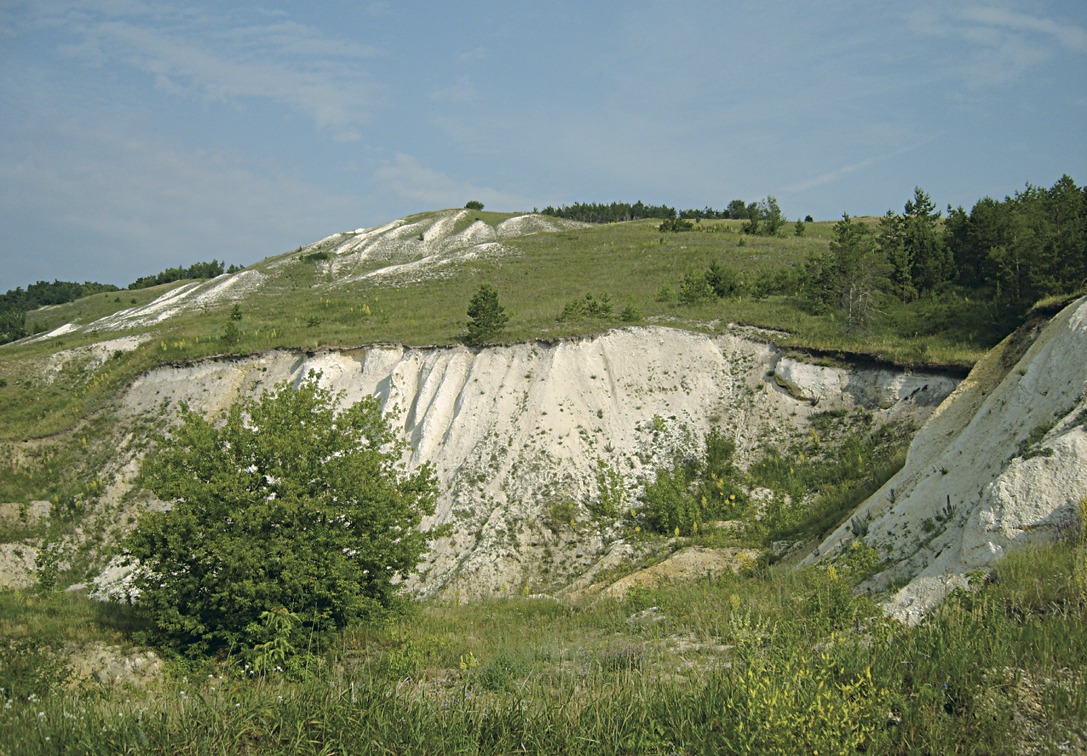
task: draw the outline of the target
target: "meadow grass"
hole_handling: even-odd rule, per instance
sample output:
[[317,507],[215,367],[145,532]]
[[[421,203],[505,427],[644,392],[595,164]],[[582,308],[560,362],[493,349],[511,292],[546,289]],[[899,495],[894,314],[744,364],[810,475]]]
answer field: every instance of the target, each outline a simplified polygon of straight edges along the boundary
[[[335,648],[302,658],[288,671],[255,677],[226,660],[201,664],[173,662],[166,677],[148,689],[105,688],[65,679],[48,690],[7,689],[0,713],[0,751],[17,753],[92,752],[358,752],[851,753],[1075,751],[1087,746],[1087,635],[1087,593],[1072,575],[1087,556],[1083,543],[1064,542],[1012,554],[977,591],[957,593],[915,628],[884,619],[873,600],[850,591],[859,578],[849,567],[792,569],[757,567],[746,573],[640,591],[623,600],[588,602],[542,598],[496,599],[465,605],[425,601],[384,622],[351,628]],[[18,610],[21,638],[35,637],[41,646],[75,640],[132,638],[133,621],[115,620],[77,597],[15,600],[0,600],[0,622]]]
[[[955,365],[961,372],[1003,335],[990,308],[983,303],[954,297],[891,305],[864,331],[848,332],[831,316],[813,314],[796,294],[744,295],[694,304],[681,304],[674,298],[687,274],[703,274],[714,261],[731,269],[746,286],[778,270],[799,271],[808,257],[826,251],[833,223],[807,223],[805,236],[753,237],[740,234],[738,221],[705,221],[686,233],[660,233],[656,221],[635,221],[528,235],[505,241],[502,256],[478,257],[414,282],[379,279],[343,284],[323,274],[319,263],[304,260],[299,250],[251,266],[270,275],[262,291],[240,302],[241,320],[231,325],[232,302],[223,303],[181,314],[143,330],[147,340],[135,351],[118,353],[101,366],[90,365],[86,358],[53,361],[52,354],[115,337],[119,332],[69,334],[38,342],[9,344],[0,349],[0,439],[39,437],[64,432],[103,407],[133,378],[159,364],[190,361],[223,354],[252,354],[278,348],[298,349],[347,348],[370,344],[457,345],[466,336],[467,304],[482,282],[495,286],[511,320],[500,341],[512,342],[585,336],[632,324],[654,324],[720,334],[735,322],[775,330],[774,340],[782,346],[843,354],[860,353],[908,366]],[[50,329],[67,322],[83,323],[158,296],[179,283],[134,291],[108,292],[28,314],[32,329]],[[609,297],[614,309],[608,317],[560,318],[566,305],[588,296]],[[499,222],[509,215],[479,212],[461,222]]]
[[[796,294],[746,295],[683,305],[675,297],[687,274],[702,274],[715,262],[731,269],[746,286],[776,271],[800,272],[806,259],[826,251],[833,223],[806,223],[804,236],[760,237],[739,234],[739,221],[703,221],[690,233],[660,233],[656,221],[634,221],[522,236],[504,241],[502,256],[474,258],[417,281],[372,280],[343,284],[322,273],[321,264],[304,260],[299,250],[252,265],[269,276],[260,292],[239,302],[241,320],[232,323],[233,301],[198,309],[132,332],[146,339],[137,350],[118,353],[99,366],[85,358],[53,360],[54,352],[97,343],[125,332],[78,333],[0,347],[0,438],[42,437],[64,432],[102,408],[136,376],[162,363],[191,361],[226,354],[258,354],[271,348],[322,349],[393,343],[417,346],[459,344],[466,334],[466,305],[482,282],[495,286],[511,321],[499,340],[509,343],[590,335],[629,324],[656,324],[709,333],[723,333],[730,323],[757,325],[773,331],[778,345],[835,352],[846,358],[852,351],[912,367],[950,364],[962,371],[1002,336],[986,303],[954,297],[891,305],[864,332],[847,332],[830,315],[814,315]],[[50,330],[64,323],[85,323],[164,294],[181,282],[130,292],[104,293],[27,314],[32,330]],[[611,298],[613,309],[608,317],[562,319],[563,307],[588,296]],[[479,212],[461,221],[497,224],[510,214]]]

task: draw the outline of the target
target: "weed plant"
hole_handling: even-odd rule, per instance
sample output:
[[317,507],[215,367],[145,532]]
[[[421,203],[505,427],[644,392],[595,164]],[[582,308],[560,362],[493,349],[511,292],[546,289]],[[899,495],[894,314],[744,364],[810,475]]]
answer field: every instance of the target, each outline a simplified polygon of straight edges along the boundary
[[743,574],[643,591],[626,599],[592,603],[518,598],[470,604],[423,603],[396,620],[350,629],[337,646],[289,671],[258,674],[224,660],[201,667],[178,665],[150,690],[103,689],[61,676],[49,686],[15,655],[49,668],[50,646],[76,632],[81,640],[132,634],[76,598],[0,604],[5,616],[16,607],[27,626],[3,655],[6,700],[0,709],[0,751],[15,753],[98,752],[310,752],[779,753],[1080,751],[1087,746],[1087,635],[1087,593],[1075,577],[1075,564],[1086,557],[1082,540],[1071,540],[1010,555],[977,590],[957,593],[914,628],[883,618],[874,600],[851,591],[864,570],[848,564],[800,570],[762,568]]

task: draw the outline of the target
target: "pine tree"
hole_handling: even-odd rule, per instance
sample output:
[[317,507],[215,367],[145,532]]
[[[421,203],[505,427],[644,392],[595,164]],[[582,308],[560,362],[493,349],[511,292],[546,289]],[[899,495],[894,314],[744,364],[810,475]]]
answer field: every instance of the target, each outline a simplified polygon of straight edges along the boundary
[[467,312],[469,319],[467,324],[468,334],[466,341],[470,346],[480,346],[493,339],[504,330],[509,320],[509,316],[499,302],[497,291],[490,284],[483,284],[470,301]]

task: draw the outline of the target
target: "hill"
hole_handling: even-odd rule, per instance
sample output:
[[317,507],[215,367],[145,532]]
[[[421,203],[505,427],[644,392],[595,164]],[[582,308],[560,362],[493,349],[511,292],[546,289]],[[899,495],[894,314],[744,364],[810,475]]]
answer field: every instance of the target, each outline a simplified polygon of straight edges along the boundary
[[[829,249],[837,228],[813,223],[802,237],[742,235],[733,221],[703,221],[686,233],[663,232],[654,221],[592,227],[544,217],[449,210],[335,235],[212,281],[171,283],[124,299],[108,293],[36,313],[49,331],[0,349],[2,574],[5,632],[21,640],[3,651],[20,691],[52,689],[29,668],[15,665],[21,654],[45,670],[59,658],[44,639],[59,637],[98,658],[135,658],[102,646],[131,640],[131,627],[106,629],[95,610],[53,591],[59,586],[106,596],[126,595],[125,575],[109,549],[143,508],[167,506],[139,488],[136,473],[155,433],[169,429],[180,401],[212,419],[236,400],[315,371],[347,401],[374,393],[409,446],[406,464],[434,463],[441,491],[433,522],[448,527],[407,589],[426,600],[405,620],[351,630],[341,657],[298,657],[303,683],[274,682],[294,714],[257,715],[275,699],[239,680],[206,692],[212,711],[247,700],[265,736],[286,748],[282,726],[295,716],[351,730],[358,680],[367,679],[366,721],[387,723],[389,742],[405,742],[393,722],[416,721],[431,734],[483,745],[475,716],[495,717],[497,737],[537,741],[548,730],[627,739],[661,751],[678,744],[725,748],[738,721],[759,731],[751,748],[774,743],[776,717],[799,723],[832,706],[837,730],[822,715],[781,742],[904,748],[922,730],[925,744],[1000,743],[1015,707],[988,687],[1053,698],[1079,679],[1085,659],[1066,639],[1084,611],[1082,586],[1051,565],[1081,559],[1076,508],[1087,492],[1082,474],[1083,403],[1083,299],[1056,302],[986,356],[993,329],[965,329],[956,316],[985,312],[976,302],[916,300],[856,331],[812,310],[803,296],[774,286]],[[1000,612],[972,611],[970,593],[941,609],[939,602],[957,584],[1040,617],[1030,631],[1061,638],[1018,672],[1019,625]],[[466,303],[482,282],[494,285],[513,318],[500,344],[464,346]],[[1085,701],[1047,702],[1043,709],[1062,741],[1076,744]],[[681,297],[715,262],[732,270],[740,284],[729,296]],[[889,610],[933,617],[916,635],[883,621],[878,603],[852,592],[857,585],[876,591]],[[993,558],[1013,544],[1030,548],[1040,571],[1004,578]],[[156,742],[181,736],[171,703],[159,698],[160,731],[131,730]],[[970,665],[970,647],[942,633],[989,638],[988,664]],[[1016,596],[1034,578],[1062,609]],[[1023,496],[1059,467],[1061,484],[1040,497]],[[614,704],[638,719],[607,733],[587,721],[622,721]],[[34,719],[20,707],[9,732],[36,732]],[[1034,724],[1019,728],[1020,743],[1049,743]],[[56,625],[51,616],[79,617],[88,637]],[[309,699],[319,688],[339,696],[318,714]],[[443,701],[469,724],[462,732],[444,718]],[[236,748],[246,736],[209,724]],[[1010,585],[988,590],[981,577],[990,572]],[[584,706],[554,709],[556,691]],[[18,627],[51,627],[32,643]],[[84,674],[106,676],[103,660]]]

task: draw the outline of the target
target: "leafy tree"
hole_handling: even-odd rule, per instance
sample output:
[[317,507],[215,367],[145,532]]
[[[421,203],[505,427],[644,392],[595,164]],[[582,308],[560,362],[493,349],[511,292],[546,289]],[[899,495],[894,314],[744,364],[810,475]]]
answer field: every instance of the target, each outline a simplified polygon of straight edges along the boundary
[[738,220],[749,218],[747,205],[743,199],[733,199],[728,205],[726,211],[728,218]]
[[27,335],[25,324],[25,313],[21,310],[11,309],[13,310],[0,311],[0,343],[6,343],[20,339]]
[[761,212],[765,220],[765,224],[761,232],[768,236],[778,236],[782,231],[786,222],[775,197],[770,194],[760,205]]
[[806,232],[805,221],[798,219],[794,226],[794,235],[799,237],[804,236]]
[[903,301],[912,301],[917,298],[918,293],[913,281],[913,259],[911,250],[906,246],[904,239],[904,219],[889,210],[880,220],[877,235],[877,245],[890,267],[890,280],[891,292]]
[[469,319],[467,324],[468,334],[466,341],[470,346],[479,346],[493,339],[503,331],[508,323],[509,317],[505,310],[500,303],[497,291],[490,284],[483,284],[471,299],[467,312]]
[[782,230],[786,222],[775,197],[771,195],[756,203],[751,203],[747,208],[747,222],[742,226],[741,230],[744,234],[755,235],[777,236]]
[[[192,279],[210,279],[224,273],[224,263],[214,259],[209,262],[198,262],[186,268],[182,267],[168,268],[158,274],[141,277],[127,287],[131,290],[145,288],[181,280]],[[231,273],[240,269],[235,266],[231,266]]]
[[311,373],[296,389],[284,382],[255,400],[234,403],[219,428],[182,404],[181,421],[145,460],[141,473],[143,483],[171,506],[165,511],[146,510],[123,542],[123,554],[137,565],[138,606],[153,622],[159,641],[195,656],[230,648],[249,649],[267,640],[262,614],[286,609],[300,619],[290,641],[321,640],[340,627],[392,605],[398,581],[412,571],[427,548],[427,534],[418,529],[423,515],[433,514],[437,485],[428,465],[408,474],[400,462],[404,445],[395,439],[374,396],[337,411],[340,397],[319,386],[319,374]]
[[748,235],[755,235],[761,232],[759,215],[756,208],[741,227],[741,232]]
[[484,209],[484,203],[476,200],[471,200],[466,203],[465,207],[466,209],[480,211]]

